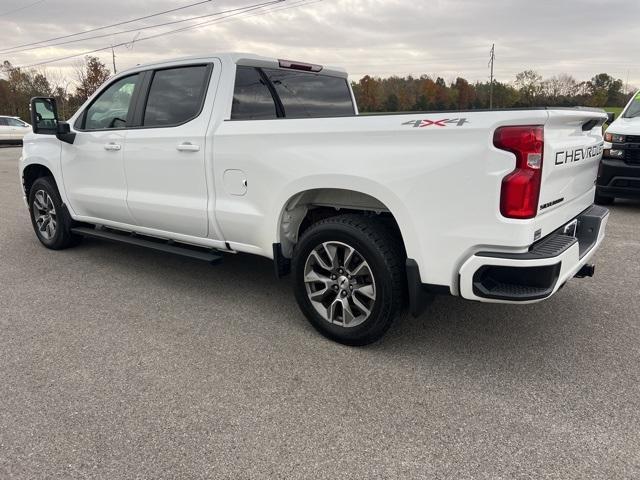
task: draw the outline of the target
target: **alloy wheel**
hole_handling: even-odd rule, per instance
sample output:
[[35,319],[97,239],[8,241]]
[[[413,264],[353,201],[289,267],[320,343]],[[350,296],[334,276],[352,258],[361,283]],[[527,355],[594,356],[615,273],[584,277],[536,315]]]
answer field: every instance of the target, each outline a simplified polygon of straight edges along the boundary
[[321,244],[311,251],[306,260],[304,272],[304,280],[308,297],[311,303],[320,316],[329,323],[348,328],[356,327],[368,319],[373,309],[376,299],[376,283],[371,267],[361,254],[354,248],[344,243],[335,241],[329,241]]
[[57,227],[58,218],[53,201],[49,194],[44,190],[39,190],[35,193],[32,208],[35,223],[39,233],[45,240],[50,240],[55,236]]

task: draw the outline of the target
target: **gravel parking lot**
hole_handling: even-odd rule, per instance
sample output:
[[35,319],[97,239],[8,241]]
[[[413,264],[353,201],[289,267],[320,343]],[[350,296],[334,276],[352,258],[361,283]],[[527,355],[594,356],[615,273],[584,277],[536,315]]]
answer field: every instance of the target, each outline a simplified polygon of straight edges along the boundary
[[88,240],[75,249],[53,252],[39,246],[21,199],[17,168],[18,148],[2,148],[0,158],[0,479],[78,478],[427,478],[640,479],[640,203],[620,202],[613,207],[606,240],[597,258],[596,278],[572,281],[550,301],[530,306],[482,305],[442,296],[422,318],[404,317],[379,344],[358,350],[338,345],[318,335],[297,310],[288,281],[274,281],[271,261],[249,256],[228,256],[220,267],[127,246]]

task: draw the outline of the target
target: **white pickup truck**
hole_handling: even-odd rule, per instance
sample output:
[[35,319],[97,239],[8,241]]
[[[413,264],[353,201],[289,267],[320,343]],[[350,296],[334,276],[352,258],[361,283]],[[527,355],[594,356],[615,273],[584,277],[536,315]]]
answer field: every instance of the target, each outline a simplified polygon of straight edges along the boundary
[[19,169],[36,237],[49,249],[67,248],[84,236],[123,242],[217,262],[223,253],[245,252],[272,258],[279,277],[292,271],[295,298],[311,324],[325,336],[348,345],[364,345],[381,337],[406,304],[414,315],[421,313],[434,294],[445,293],[481,302],[528,303],[547,299],[573,277],[592,276],[594,267],[589,263],[604,236],[608,210],[593,205],[596,177],[603,150],[602,125],[608,116],[600,109],[547,109],[424,113],[360,116],[345,70],[244,54],[223,54],[138,66],[109,80],[67,123],[59,120],[53,98],[34,98],[31,107],[34,133],[26,136]]
[[617,198],[640,199],[640,90],[633,95],[633,96],[622,112],[619,118],[609,125],[605,134],[605,140],[603,158],[598,174],[596,197],[596,203],[603,205],[611,205]]

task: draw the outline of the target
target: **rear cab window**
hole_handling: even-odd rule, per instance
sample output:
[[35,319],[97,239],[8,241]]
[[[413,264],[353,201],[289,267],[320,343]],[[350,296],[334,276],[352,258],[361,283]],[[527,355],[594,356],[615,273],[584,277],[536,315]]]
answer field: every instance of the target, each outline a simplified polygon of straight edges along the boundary
[[278,117],[276,103],[269,87],[268,82],[263,76],[258,68],[239,66],[237,69],[233,99],[231,120],[245,120],[274,119]]
[[346,116],[354,115],[354,107],[348,83],[346,79],[326,75],[295,71],[272,69],[264,69],[264,70],[282,103],[286,118],[304,118]]
[[293,119],[350,116],[356,115],[348,79],[314,73],[281,69],[258,68],[238,66],[237,70],[231,116],[232,120],[287,118]]

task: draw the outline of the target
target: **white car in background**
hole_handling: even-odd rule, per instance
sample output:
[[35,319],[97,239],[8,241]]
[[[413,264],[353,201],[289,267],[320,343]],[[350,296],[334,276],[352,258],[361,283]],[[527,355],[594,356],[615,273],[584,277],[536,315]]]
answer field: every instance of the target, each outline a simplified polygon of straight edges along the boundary
[[31,125],[16,117],[4,116],[0,116],[0,144],[9,143],[17,144],[22,143],[24,136],[32,131]]

